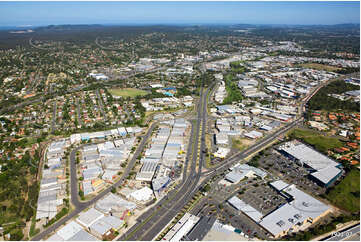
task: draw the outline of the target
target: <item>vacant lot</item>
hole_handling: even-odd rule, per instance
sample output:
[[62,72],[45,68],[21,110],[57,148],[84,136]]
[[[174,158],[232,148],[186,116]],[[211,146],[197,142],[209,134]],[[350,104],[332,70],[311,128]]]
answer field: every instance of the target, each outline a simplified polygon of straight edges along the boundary
[[254,143],[253,141],[243,138],[236,138],[232,139],[232,148],[239,149],[237,150],[241,151],[247,148]]
[[346,210],[350,212],[356,212],[360,211],[360,171],[356,169],[352,169],[346,176],[342,181],[333,188],[330,191],[327,195],[327,197],[330,201],[332,203],[341,208]]
[[113,96],[130,97],[143,96],[148,94],[149,93],[143,90],[132,88],[122,88],[124,89],[118,88],[114,88],[116,89],[110,89],[109,91]]
[[301,67],[308,68],[318,70],[322,70],[332,72],[339,70],[340,68],[328,65],[315,63],[305,63],[303,64],[297,65]]
[[327,152],[327,150],[342,146],[343,145],[341,141],[339,139],[325,136],[314,131],[308,130],[299,129],[295,129],[290,133],[289,134],[290,137],[302,140],[306,143],[307,143],[313,146],[318,150],[322,152]]

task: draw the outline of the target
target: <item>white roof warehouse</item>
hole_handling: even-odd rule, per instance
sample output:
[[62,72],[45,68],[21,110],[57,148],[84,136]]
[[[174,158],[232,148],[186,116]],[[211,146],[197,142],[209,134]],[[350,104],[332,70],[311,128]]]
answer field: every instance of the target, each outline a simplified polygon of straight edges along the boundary
[[286,156],[294,160],[299,163],[303,166],[309,168],[310,172],[310,177],[314,179],[318,183],[323,186],[327,187],[331,185],[337,178],[341,176],[342,172],[342,165],[302,143],[297,141],[292,141],[286,143],[279,147],[279,151]]

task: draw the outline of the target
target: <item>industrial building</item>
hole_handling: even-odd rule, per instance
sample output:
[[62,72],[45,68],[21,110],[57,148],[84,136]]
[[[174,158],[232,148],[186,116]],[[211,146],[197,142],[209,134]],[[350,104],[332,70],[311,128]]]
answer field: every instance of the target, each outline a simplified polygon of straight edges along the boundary
[[65,192],[65,188],[66,184],[64,166],[65,168],[65,163],[63,157],[65,150],[69,145],[69,142],[65,140],[60,140],[52,143],[47,148],[46,152],[47,162],[46,160],[47,169],[44,168],[43,171],[42,178],[40,182],[40,189],[37,204],[36,219],[45,219],[48,221],[53,218],[54,218],[63,203],[63,199],[66,195]]

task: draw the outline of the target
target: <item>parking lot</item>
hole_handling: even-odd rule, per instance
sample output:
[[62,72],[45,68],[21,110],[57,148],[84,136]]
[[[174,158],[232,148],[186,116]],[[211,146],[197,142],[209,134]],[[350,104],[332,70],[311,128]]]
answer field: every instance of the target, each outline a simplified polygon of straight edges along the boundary
[[229,220],[231,225],[236,228],[240,230],[246,234],[251,238],[256,237],[262,239],[268,239],[267,236],[268,236],[266,231],[252,220],[244,214],[233,207],[227,203],[226,203],[222,211],[222,215]]
[[258,183],[257,187],[253,187],[243,192],[243,194],[239,194],[238,197],[246,203],[248,204],[260,212],[264,215],[268,214],[270,212],[279,206],[285,203],[286,203],[286,199],[278,193],[275,190],[265,183]]

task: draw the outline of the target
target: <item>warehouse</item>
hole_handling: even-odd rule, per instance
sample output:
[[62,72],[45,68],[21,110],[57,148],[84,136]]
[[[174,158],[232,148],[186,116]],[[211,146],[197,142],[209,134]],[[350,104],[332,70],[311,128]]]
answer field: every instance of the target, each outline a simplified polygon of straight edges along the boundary
[[262,137],[263,135],[262,133],[254,130],[246,133],[244,133],[244,136],[248,138],[255,139]]
[[217,133],[219,134],[215,134],[215,143],[218,145],[228,145],[229,140],[228,139],[228,135],[225,133]]
[[127,201],[116,195],[111,193],[103,198],[96,203],[95,208],[102,212],[106,214],[117,213],[123,213],[123,212],[128,210],[132,211],[132,210],[136,209],[136,204],[132,202]]
[[104,215],[104,214],[93,208],[90,208],[89,210],[80,213],[78,218],[76,220],[77,222],[87,228],[89,227],[98,220],[105,216]]
[[302,166],[306,167],[310,171],[309,175],[311,179],[315,180],[319,185],[327,187],[331,186],[342,174],[342,165],[302,143],[297,141],[292,141],[284,144],[280,146],[278,150],[287,157],[293,160]]
[[157,168],[157,162],[149,161],[145,162],[144,162],[142,167],[139,173],[137,174],[136,179],[136,180],[145,181],[151,181]]
[[64,240],[68,240],[76,234],[82,230],[83,230],[81,226],[74,221],[72,221],[66,225],[57,232],[57,235],[61,237]]
[[142,187],[144,188],[135,191],[131,193],[127,196],[127,199],[133,199],[138,202],[145,202],[150,201],[153,197],[153,191],[148,187]]
[[84,230],[80,230],[80,231],[70,238],[69,241],[99,241],[98,239]]
[[123,224],[124,222],[118,218],[111,216],[106,216],[96,221],[95,223],[90,226],[90,232],[97,236],[97,237],[102,238],[110,231],[119,229]]

